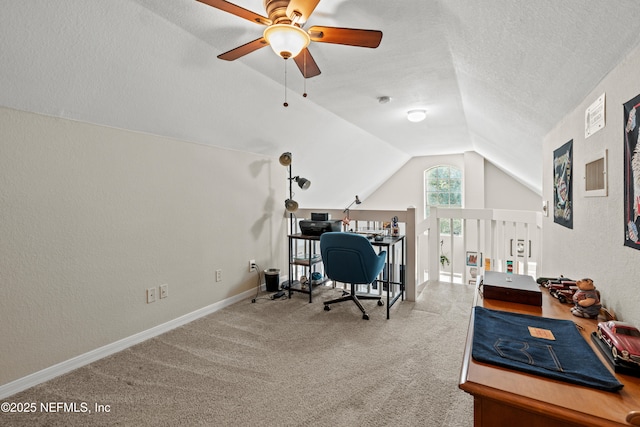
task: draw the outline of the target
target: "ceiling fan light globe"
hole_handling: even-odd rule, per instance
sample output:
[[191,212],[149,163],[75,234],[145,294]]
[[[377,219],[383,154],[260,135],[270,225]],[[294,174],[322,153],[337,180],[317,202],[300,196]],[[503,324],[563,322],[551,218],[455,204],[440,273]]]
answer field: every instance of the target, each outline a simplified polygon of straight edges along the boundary
[[288,24],[274,24],[267,27],[264,31],[263,36],[267,41],[276,54],[285,59],[296,56],[305,48],[309,45],[310,41],[309,35],[299,27]]

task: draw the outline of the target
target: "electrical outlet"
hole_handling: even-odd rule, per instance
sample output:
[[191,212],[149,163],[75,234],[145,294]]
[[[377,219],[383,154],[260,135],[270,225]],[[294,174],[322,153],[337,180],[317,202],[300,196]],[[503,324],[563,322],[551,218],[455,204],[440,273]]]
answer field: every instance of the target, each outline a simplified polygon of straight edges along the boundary
[[151,287],[146,290],[147,303],[150,303],[155,302],[156,298],[156,289],[155,287]]
[[257,270],[257,265],[255,260],[253,259],[249,261],[249,272],[252,272]]
[[168,284],[164,284],[160,286],[160,292],[159,296],[161,300],[162,299],[168,297]]
[[222,279],[222,271],[221,269],[217,269],[215,273],[215,278],[216,282],[220,282]]

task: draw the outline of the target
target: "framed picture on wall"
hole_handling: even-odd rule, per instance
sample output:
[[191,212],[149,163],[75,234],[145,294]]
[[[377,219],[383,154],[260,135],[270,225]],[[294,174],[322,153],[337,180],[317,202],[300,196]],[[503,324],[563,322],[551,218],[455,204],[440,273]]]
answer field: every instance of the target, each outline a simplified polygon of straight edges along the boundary
[[640,250],[640,236],[639,234],[640,220],[640,147],[638,147],[638,126],[637,109],[640,108],[640,94],[623,105],[624,111],[624,234],[624,245]]
[[[518,239],[515,243],[517,257],[524,257],[528,253],[527,257],[531,258],[531,240],[528,240],[528,249],[525,245],[525,239]],[[510,239],[510,256],[514,256],[514,239]]]
[[[469,266],[478,266],[478,253],[476,252],[467,251],[466,254],[466,265]],[[482,254],[480,254],[480,265],[482,261]]]
[[477,280],[478,274],[478,267],[467,267],[467,271],[468,283],[471,284],[475,284]]
[[511,274],[514,272],[514,265],[513,260],[506,260],[506,273]]
[[573,228],[573,194],[572,190],[573,186],[573,167],[572,150],[573,140],[570,140],[562,146],[554,151],[553,159],[554,177],[554,222],[571,229]]

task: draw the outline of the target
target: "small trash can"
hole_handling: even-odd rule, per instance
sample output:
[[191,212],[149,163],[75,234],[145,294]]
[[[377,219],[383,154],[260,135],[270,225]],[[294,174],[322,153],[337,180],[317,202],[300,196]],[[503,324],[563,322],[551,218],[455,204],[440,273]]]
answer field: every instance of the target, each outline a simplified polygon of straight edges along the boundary
[[264,271],[266,290],[268,292],[275,292],[279,291],[279,281],[280,283],[279,275],[280,269],[271,268]]

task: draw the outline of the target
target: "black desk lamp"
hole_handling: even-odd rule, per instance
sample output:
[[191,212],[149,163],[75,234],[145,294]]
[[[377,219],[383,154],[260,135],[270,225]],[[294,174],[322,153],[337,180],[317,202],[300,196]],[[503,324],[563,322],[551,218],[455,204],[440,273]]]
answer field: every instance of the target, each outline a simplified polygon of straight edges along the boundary
[[343,220],[343,223],[346,229],[350,222],[349,215],[349,210],[351,206],[355,203],[357,205],[361,204],[361,200],[359,198],[357,194],[354,201],[345,208],[343,212],[347,214]]

